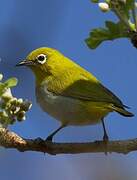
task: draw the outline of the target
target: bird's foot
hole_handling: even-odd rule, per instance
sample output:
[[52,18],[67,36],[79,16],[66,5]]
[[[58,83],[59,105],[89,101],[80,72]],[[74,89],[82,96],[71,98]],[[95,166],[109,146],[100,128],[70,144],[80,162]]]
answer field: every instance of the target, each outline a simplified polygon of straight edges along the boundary
[[41,138],[39,137],[35,139],[35,142],[39,144],[45,144],[45,141]]
[[107,134],[104,134],[103,139],[104,147],[104,151],[105,155],[108,155],[108,151],[107,148],[108,150],[107,146],[109,141],[109,138]]
[[106,143],[110,142],[109,141],[109,138],[107,134],[104,134],[103,138],[103,142]]

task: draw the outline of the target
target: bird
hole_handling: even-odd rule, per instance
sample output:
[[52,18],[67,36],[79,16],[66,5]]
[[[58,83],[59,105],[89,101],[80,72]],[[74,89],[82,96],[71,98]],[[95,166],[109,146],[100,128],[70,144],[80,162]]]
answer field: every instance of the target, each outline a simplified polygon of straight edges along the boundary
[[116,112],[123,116],[130,117],[135,115],[125,109],[129,106],[124,105],[122,101],[113,93],[100,82],[96,77],[76,63],[67,57],[57,50],[52,48],[46,47],[41,47],[34,50],[28,54],[26,58],[17,64],[16,66],[25,66],[31,69],[35,76],[35,86],[36,100],[38,104],[39,104],[43,111],[47,113],[60,122],[60,126],[45,139],[52,142],[55,134],[65,127],[70,126],[78,126],[93,125],[98,123],[102,123],[104,133],[103,137],[103,141],[107,142],[109,139],[105,126],[104,119],[108,114],[112,112]]

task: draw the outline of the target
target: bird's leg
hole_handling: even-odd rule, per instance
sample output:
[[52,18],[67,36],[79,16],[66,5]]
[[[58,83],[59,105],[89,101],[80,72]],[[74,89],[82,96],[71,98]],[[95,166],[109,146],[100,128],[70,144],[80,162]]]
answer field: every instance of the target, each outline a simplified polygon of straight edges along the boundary
[[104,133],[103,137],[103,141],[106,142],[108,142],[109,138],[107,134],[105,126],[104,119],[102,118],[101,120],[103,128]]
[[67,125],[62,125],[52,133],[46,138],[46,141],[51,141],[52,143],[53,136]]
[[104,152],[106,156],[108,153],[107,148],[107,144],[109,140],[109,138],[107,134],[105,126],[104,119],[102,118],[101,120],[103,128],[104,133],[103,137],[103,141],[105,146],[104,149],[105,147]]

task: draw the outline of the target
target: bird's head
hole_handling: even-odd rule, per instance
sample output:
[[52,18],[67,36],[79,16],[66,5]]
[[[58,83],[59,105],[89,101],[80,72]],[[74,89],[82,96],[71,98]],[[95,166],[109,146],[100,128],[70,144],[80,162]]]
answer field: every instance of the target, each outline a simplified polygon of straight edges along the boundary
[[58,51],[54,49],[45,47],[41,47],[41,48],[36,49],[31,52],[25,59],[16,65],[17,66],[26,66],[30,68],[33,72],[35,75],[36,79],[38,82],[41,81],[46,78],[46,77],[50,75],[54,75],[54,74],[59,72],[62,68],[63,64],[65,64],[64,60],[64,56]]

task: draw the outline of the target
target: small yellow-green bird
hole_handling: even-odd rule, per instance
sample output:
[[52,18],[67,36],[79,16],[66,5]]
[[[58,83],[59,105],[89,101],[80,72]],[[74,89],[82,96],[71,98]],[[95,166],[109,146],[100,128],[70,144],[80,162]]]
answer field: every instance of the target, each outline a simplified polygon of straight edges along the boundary
[[65,56],[58,51],[54,49],[45,47],[41,47],[31,52],[25,59],[16,66],[26,66],[30,68],[33,72],[35,76],[36,82],[36,97],[37,101],[43,110],[61,122],[61,126],[51,134],[48,136],[47,140],[52,141],[53,136],[60,130],[65,127],[71,125],[77,126],[90,125],[102,122],[104,133],[103,140],[108,140],[108,135],[107,135],[103,119],[109,113],[114,111],[124,116],[131,117],[134,115],[126,110],[124,109],[128,107],[123,104],[120,99],[116,96],[109,90],[100,83],[93,75]]

